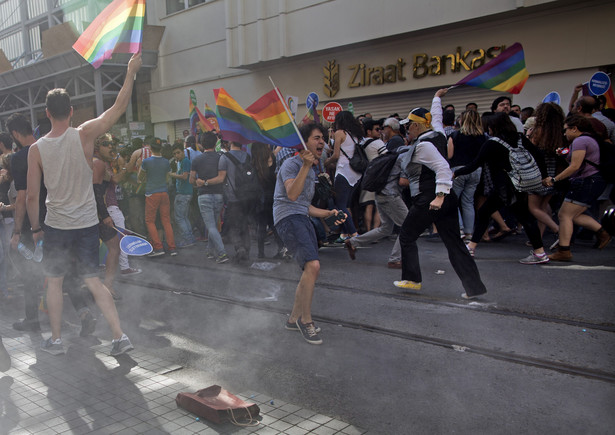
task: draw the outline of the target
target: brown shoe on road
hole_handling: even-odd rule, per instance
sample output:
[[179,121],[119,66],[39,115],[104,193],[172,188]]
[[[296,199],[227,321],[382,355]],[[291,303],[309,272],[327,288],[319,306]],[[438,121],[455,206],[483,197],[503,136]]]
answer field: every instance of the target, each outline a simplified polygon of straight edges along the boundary
[[551,261],[571,261],[572,259],[572,255],[570,250],[565,251],[559,250],[554,253],[548,256]]
[[350,239],[346,239],[344,242],[345,246],[348,251],[349,256],[351,260],[355,260],[356,256],[356,248],[351,245]]

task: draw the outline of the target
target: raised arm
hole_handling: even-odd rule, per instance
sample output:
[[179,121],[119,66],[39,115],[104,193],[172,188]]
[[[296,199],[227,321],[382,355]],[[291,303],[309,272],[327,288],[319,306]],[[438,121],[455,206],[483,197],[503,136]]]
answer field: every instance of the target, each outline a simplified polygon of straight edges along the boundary
[[136,53],[131,58],[128,64],[126,76],[122,87],[119,92],[113,105],[97,118],[85,122],[78,127],[86,156],[91,156],[93,153],[93,143],[96,138],[110,130],[113,125],[118,121],[121,115],[125,113],[127,107],[130,101],[136,75],[140,68],[142,63],[141,53]]

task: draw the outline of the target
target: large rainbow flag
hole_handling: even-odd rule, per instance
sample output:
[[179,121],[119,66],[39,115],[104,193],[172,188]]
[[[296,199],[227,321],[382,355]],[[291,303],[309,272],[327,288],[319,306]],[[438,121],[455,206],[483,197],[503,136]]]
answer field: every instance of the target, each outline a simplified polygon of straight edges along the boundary
[[288,116],[283,101],[279,98],[275,89],[264,95],[245,110],[222,88],[213,89],[216,101],[217,117],[222,135],[225,140],[246,144],[254,142],[261,142],[276,146],[287,147],[294,147],[302,144],[301,139],[294,127],[292,119]]
[[455,85],[467,85],[515,94],[520,93],[529,76],[525,63],[523,47],[520,43],[515,43],[492,60],[474,71]]
[[138,53],[141,49],[145,8],[145,0],[114,0],[93,21],[74,44],[73,48],[97,69],[106,59],[110,59],[113,53]]

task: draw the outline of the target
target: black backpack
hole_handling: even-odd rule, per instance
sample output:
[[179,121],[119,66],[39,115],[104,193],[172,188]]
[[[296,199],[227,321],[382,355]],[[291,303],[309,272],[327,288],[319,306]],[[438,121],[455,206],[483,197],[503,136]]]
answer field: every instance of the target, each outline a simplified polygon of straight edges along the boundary
[[352,158],[347,155],[340,146],[340,151],[348,158],[350,166],[355,172],[362,174],[364,173],[369,163],[364,147],[364,145],[361,145],[355,141],[353,137],[347,132],[345,133],[350,136],[355,145],[355,149]]
[[615,145],[607,142],[603,140],[587,134],[582,134],[585,136],[589,136],[596,140],[599,146],[600,154],[600,162],[598,165],[584,158],[584,163],[590,164],[592,166],[596,167],[603,178],[608,184],[615,183]]
[[223,155],[228,158],[236,167],[235,177],[232,183],[230,181],[229,183],[238,201],[245,202],[258,201],[261,197],[263,192],[256,173],[251,163],[250,155],[248,155],[246,160],[243,164],[234,156],[229,151]]
[[390,174],[399,155],[409,150],[405,149],[400,152],[393,151],[379,156],[373,159],[368,165],[363,175],[362,180],[361,188],[367,191],[379,193],[383,190],[389,181]]

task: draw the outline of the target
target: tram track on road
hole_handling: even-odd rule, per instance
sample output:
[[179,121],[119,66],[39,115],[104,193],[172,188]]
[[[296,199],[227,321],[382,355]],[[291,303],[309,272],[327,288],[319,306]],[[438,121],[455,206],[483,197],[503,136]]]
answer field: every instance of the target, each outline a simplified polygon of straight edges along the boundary
[[[525,312],[508,308],[498,307],[493,304],[486,304],[474,302],[463,302],[440,298],[421,293],[399,292],[375,291],[342,284],[333,284],[319,281],[316,286],[334,291],[343,291],[357,294],[361,294],[397,300],[412,301],[410,302],[439,306],[443,306],[511,317],[572,326],[584,329],[608,332],[615,332],[615,324],[609,323],[600,323],[544,314],[536,312]],[[233,269],[231,273],[252,278],[269,279],[289,283],[296,287],[298,279],[294,277],[290,278],[282,277],[264,272],[241,269]],[[221,269],[207,265],[178,264],[172,263],[159,263],[160,266],[179,267],[185,268],[190,270],[209,271],[216,273],[222,273]],[[127,279],[123,280],[119,280],[133,285],[133,280]]]
[[[381,327],[363,322],[356,322],[323,316],[312,316],[316,321],[327,324],[336,325],[355,330],[364,331],[405,340],[444,348],[449,350],[482,356],[506,362],[553,371],[565,374],[587,378],[615,384],[615,373],[561,362],[552,360],[524,355],[514,352],[509,352],[477,346],[469,345],[455,341],[393,329]],[[257,310],[279,314],[286,316],[288,309],[274,307],[265,302],[247,301],[186,288],[180,289],[167,286],[161,283],[134,282],[128,279],[120,279],[119,281],[138,287],[157,290],[193,298],[238,306],[253,310]],[[542,319],[538,316],[533,316],[528,318],[541,321],[553,321]],[[558,322],[577,325],[579,322]],[[460,305],[453,304],[458,308],[464,308]],[[517,316],[527,318],[527,316]]]

